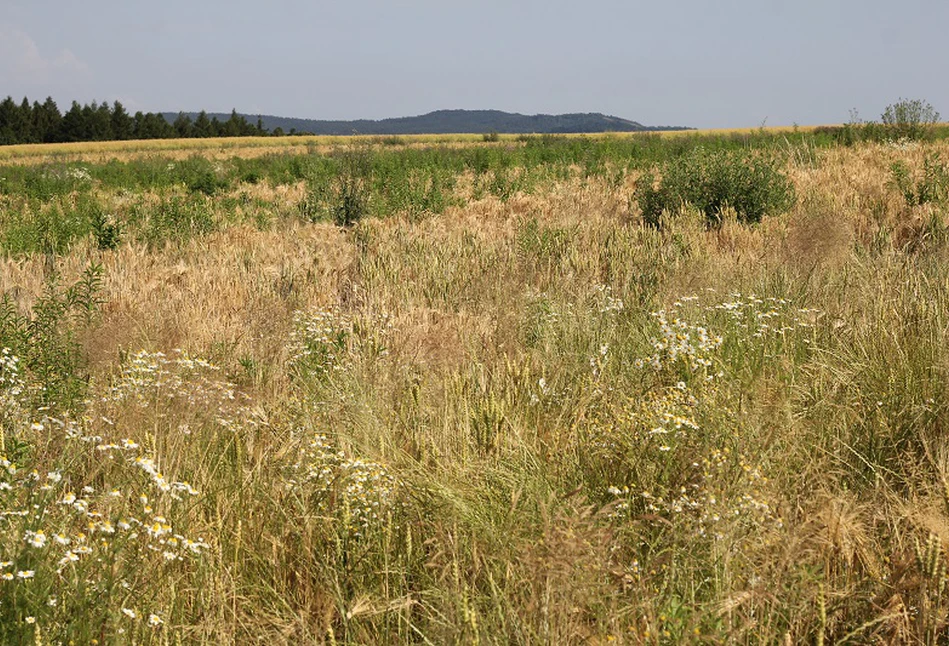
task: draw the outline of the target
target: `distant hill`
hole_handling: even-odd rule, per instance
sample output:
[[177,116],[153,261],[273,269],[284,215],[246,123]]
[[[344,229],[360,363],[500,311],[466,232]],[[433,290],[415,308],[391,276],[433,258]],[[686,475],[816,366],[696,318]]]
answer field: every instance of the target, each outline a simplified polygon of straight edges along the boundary
[[[683,130],[688,128],[671,126],[649,127],[634,121],[598,113],[580,113],[556,115],[526,115],[495,110],[439,110],[424,115],[376,120],[333,121],[278,117],[267,115],[260,115],[263,127],[272,132],[279,127],[287,134],[291,131],[321,135],[349,135],[354,133],[372,135],[441,134],[454,133],[562,133],[633,132],[638,131]],[[208,116],[224,121],[231,117],[230,113],[209,113]],[[241,114],[252,124],[256,124],[259,115]],[[178,115],[174,113],[162,113],[166,120],[172,123]],[[193,121],[198,113],[186,113]]]

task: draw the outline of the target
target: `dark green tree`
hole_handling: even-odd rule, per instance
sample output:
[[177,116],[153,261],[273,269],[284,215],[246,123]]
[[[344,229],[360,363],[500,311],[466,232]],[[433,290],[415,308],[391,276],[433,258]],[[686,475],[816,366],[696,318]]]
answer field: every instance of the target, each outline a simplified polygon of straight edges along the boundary
[[65,142],[75,142],[88,140],[86,124],[83,108],[77,101],[73,101],[69,110],[63,116],[60,131],[60,135],[58,139]]
[[14,125],[18,108],[11,96],[7,96],[0,104],[0,145],[4,145],[17,143],[14,129]]
[[133,117],[133,139],[145,139],[149,138],[145,130],[145,114],[141,111],[137,111]]
[[180,112],[173,124],[177,136],[181,138],[189,138],[194,136],[194,126],[189,116],[183,112]]
[[56,103],[51,97],[47,97],[42,105],[34,104],[33,114],[34,120],[34,131],[37,135],[39,141],[46,143],[61,141],[61,126],[63,117]]
[[25,96],[15,112],[15,119],[13,125],[13,131],[15,137],[19,143],[31,143],[36,141],[33,129],[32,108],[28,100]]
[[114,139],[112,128],[112,113],[107,103],[98,104],[94,101],[90,106],[89,117],[89,137],[94,141],[106,141]]
[[204,138],[213,136],[212,131],[212,124],[206,112],[202,110],[195,119],[193,130],[193,137]]
[[119,101],[114,101],[111,114],[111,124],[113,137],[118,140],[127,140],[132,138],[134,131],[134,121]]
[[149,112],[144,114],[138,111],[134,117],[135,123],[135,137],[139,139],[147,139],[170,138],[176,136],[176,131],[161,115]]
[[247,122],[245,118],[237,113],[236,109],[233,109],[229,119],[223,125],[222,136],[229,137],[249,136],[254,134],[254,128]]

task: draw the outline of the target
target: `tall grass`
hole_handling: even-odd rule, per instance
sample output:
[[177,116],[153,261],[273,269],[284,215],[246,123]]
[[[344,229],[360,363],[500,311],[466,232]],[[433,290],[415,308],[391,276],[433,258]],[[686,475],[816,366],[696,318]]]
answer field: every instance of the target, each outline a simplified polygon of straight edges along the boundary
[[[750,226],[726,208],[713,229],[694,208],[667,208],[660,228],[645,226],[634,196],[639,173],[691,150],[688,137],[602,140],[551,138],[453,148],[373,147],[358,175],[367,211],[342,228],[331,222],[347,152],[218,160],[158,158],[82,165],[88,175],[65,187],[61,167],[7,167],[0,228],[6,256],[0,275],[7,302],[0,376],[0,637],[7,643],[504,643],[941,643],[947,622],[946,551],[949,540],[949,337],[949,272],[945,199],[908,200],[923,188],[945,143],[832,145],[787,142],[779,138],[721,139],[719,150],[754,147],[793,182],[797,203]],[[45,346],[25,341],[16,330],[45,330]],[[102,268],[101,278],[80,280],[91,263]],[[102,245],[105,225],[114,226],[118,237]]]

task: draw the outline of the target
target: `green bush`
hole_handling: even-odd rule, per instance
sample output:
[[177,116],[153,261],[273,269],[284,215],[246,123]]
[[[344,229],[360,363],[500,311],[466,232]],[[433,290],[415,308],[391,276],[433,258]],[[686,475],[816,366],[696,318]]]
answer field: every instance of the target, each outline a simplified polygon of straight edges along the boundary
[[645,223],[658,227],[663,211],[674,211],[688,204],[702,212],[710,225],[718,222],[724,208],[731,207],[736,211],[739,221],[746,223],[758,223],[763,216],[786,211],[795,201],[794,185],[776,168],[774,163],[745,151],[721,151],[709,152],[702,148],[698,148],[689,153],[665,163],[658,184],[652,171],[645,173],[637,184],[636,197]]
[[901,98],[898,102],[887,107],[881,117],[883,123],[894,139],[922,139],[929,138],[940,118],[939,113],[928,103],[919,99],[911,100]]

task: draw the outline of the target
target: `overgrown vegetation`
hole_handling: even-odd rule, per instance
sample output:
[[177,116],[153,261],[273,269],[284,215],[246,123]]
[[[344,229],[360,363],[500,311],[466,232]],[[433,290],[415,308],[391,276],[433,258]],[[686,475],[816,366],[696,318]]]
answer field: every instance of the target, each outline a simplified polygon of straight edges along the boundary
[[175,155],[10,165],[0,170],[0,236],[5,254],[0,332],[0,639],[4,643],[587,643],[942,643],[947,628],[949,549],[949,222],[944,141],[857,141],[841,146],[825,135],[753,133],[736,137],[539,138],[423,148],[404,141],[254,158]]

